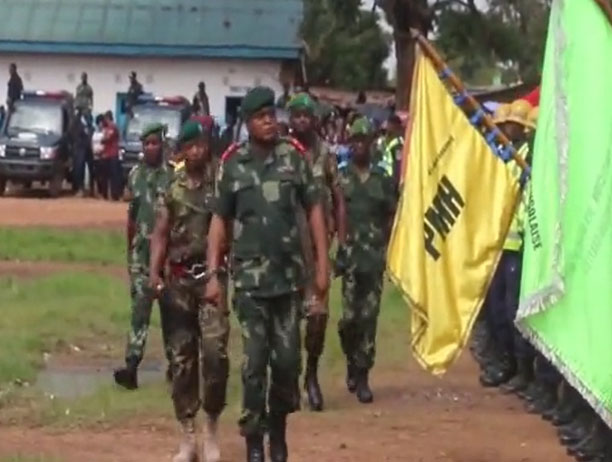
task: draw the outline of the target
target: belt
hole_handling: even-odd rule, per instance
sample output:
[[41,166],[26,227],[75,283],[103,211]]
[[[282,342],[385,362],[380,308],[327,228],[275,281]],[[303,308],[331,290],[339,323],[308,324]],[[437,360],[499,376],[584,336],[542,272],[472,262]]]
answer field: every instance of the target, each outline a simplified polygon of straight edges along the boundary
[[189,277],[195,280],[199,280],[203,279],[207,277],[207,269],[206,264],[200,263],[195,263],[191,265],[187,264],[179,263],[170,263],[169,265],[171,274],[175,277],[183,278],[185,277]]

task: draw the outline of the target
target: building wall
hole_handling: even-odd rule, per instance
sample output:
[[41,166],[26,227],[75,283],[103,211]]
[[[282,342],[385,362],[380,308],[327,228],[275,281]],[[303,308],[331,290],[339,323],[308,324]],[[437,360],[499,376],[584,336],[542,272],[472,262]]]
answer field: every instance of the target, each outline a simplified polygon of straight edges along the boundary
[[94,91],[94,113],[116,109],[116,93],[128,91],[130,70],[136,71],[145,91],[161,96],[185,96],[191,100],[197,89],[198,81],[205,81],[210,102],[212,115],[220,117],[225,117],[226,97],[241,97],[252,87],[258,85],[268,85],[280,94],[282,87],[279,81],[281,68],[281,61],[210,59],[173,59],[135,58],[93,56],[38,55],[0,54],[0,72],[4,70],[7,81],[9,64],[16,62],[26,90],[66,90],[74,92],[80,80],[81,71],[86,71],[89,76],[89,81]]

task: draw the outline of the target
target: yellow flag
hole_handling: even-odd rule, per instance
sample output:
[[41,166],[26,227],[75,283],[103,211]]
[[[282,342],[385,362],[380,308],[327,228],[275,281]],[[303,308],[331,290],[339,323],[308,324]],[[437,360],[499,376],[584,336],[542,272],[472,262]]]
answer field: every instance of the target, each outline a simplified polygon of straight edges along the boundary
[[400,288],[412,309],[411,327],[413,352],[422,366],[435,374],[443,374],[458,356],[466,343],[498,261],[519,195],[519,184],[510,167],[494,154],[484,138],[470,123],[467,117],[456,105],[429,59],[421,53],[417,59],[414,76],[411,132],[406,147],[407,159],[399,206],[388,251],[388,271],[395,284]]

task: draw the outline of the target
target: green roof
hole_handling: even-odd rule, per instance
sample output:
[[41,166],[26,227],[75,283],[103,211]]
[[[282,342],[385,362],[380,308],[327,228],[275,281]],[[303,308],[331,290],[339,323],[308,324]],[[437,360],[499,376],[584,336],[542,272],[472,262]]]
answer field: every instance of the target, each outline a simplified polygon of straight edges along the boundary
[[298,35],[303,12],[302,0],[5,0],[0,0],[0,52],[91,53],[117,55],[129,55],[258,58],[297,58],[301,47]]

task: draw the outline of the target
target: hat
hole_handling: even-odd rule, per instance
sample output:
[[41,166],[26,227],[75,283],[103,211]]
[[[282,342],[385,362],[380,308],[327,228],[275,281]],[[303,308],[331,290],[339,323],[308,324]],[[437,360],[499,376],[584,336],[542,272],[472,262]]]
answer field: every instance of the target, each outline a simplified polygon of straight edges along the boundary
[[349,132],[349,136],[353,137],[361,135],[370,136],[373,132],[373,128],[369,120],[365,117],[358,117],[353,123],[350,127]]
[[495,114],[494,121],[496,124],[500,124],[510,122],[516,123],[525,127],[535,128],[535,125],[529,121],[528,117],[533,108],[531,104],[527,101],[522,99],[519,99],[510,104],[504,104],[498,108]]
[[537,123],[539,112],[539,107],[534,107],[529,113],[527,117],[527,123],[528,127],[535,129],[537,127]]
[[197,139],[203,135],[204,131],[201,124],[195,120],[187,120],[182,127],[179,137],[179,142],[181,145],[192,141]]
[[242,101],[241,112],[243,119],[248,119],[261,109],[268,107],[274,107],[275,99],[274,91],[267,87],[255,87],[249,91]]
[[510,113],[510,104],[499,104],[495,111],[493,120],[495,124],[500,124],[506,122],[508,117]]
[[153,134],[157,134],[161,137],[163,137],[163,135],[166,129],[166,125],[159,123],[151,123],[144,128],[141,134],[141,140],[143,141],[149,136]]
[[311,96],[306,93],[298,93],[291,98],[287,106],[288,111],[301,110],[305,110],[314,115],[316,109],[316,105],[314,101]]

